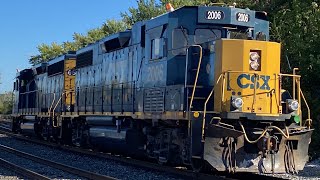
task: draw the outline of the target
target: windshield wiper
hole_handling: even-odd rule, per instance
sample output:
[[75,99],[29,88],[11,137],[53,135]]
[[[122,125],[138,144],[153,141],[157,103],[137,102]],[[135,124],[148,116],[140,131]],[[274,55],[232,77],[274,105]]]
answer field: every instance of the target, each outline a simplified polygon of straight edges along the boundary
[[188,39],[187,34],[184,28],[182,26],[180,27],[181,31],[182,31],[187,43],[187,47],[189,44],[189,43]]

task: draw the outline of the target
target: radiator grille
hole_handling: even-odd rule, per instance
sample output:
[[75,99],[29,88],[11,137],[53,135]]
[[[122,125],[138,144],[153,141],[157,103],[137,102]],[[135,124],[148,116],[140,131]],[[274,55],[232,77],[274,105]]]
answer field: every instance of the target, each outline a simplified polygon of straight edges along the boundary
[[48,66],[48,76],[54,75],[56,74],[63,73],[64,71],[64,61],[59,61],[61,62],[58,62],[54,64]]
[[92,51],[88,51],[77,55],[76,67],[79,68],[92,65],[93,63],[93,51],[91,50]]
[[162,89],[147,89],[146,91],[145,89],[144,104],[144,111],[147,112],[163,112],[164,110],[164,91],[166,90]]

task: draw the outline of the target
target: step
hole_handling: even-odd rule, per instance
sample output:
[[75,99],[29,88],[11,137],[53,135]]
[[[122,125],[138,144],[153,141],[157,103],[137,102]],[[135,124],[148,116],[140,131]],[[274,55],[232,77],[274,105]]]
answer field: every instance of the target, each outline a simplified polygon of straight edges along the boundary
[[[189,88],[193,88],[195,86],[193,85],[188,85],[185,87]],[[196,88],[204,88],[204,86],[196,86]]]
[[[208,98],[204,97],[195,97],[192,99],[197,100],[206,100]],[[191,99],[191,97],[187,97],[190,99]]]

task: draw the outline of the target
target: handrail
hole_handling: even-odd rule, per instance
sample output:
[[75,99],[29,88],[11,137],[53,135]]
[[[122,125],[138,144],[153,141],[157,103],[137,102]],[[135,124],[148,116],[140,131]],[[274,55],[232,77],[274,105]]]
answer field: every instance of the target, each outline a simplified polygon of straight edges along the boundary
[[[55,115],[55,111],[64,94],[66,93],[64,92],[63,92],[60,97],[55,106],[52,112],[53,114],[52,116],[54,119]],[[59,126],[57,125],[55,125],[54,122],[52,124],[54,128],[55,126],[55,128]]]
[[53,100],[49,109],[48,112],[49,116],[51,114],[51,110],[53,106],[55,99],[55,93],[46,93],[49,94],[53,94],[54,95]]
[[[296,89],[296,85],[297,81],[296,83],[296,77],[293,77],[293,85],[292,83],[293,87],[293,100],[297,99],[296,98],[296,91],[295,93]],[[293,75],[296,75],[296,70],[297,72],[298,68],[294,68],[293,71]]]
[[301,78],[301,75],[285,74],[280,73],[278,74],[281,78],[281,76],[290,77],[294,77]]
[[257,74],[254,74],[254,93],[252,106],[251,111],[252,112],[254,113],[255,111],[256,97],[257,83]]
[[192,94],[189,107],[189,112],[192,108],[194,97],[195,91],[197,84],[199,74],[200,68],[202,61],[202,55],[203,57],[202,50],[202,46],[198,45],[193,45],[189,47],[198,47],[200,49],[200,53],[198,65],[196,76],[195,81],[193,88]]
[[217,81],[214,85],[210,93],[205,102],[204,107],[203,121],[202,124],[202,139],[204,139],[204,133],[205,129],[206,117],[207,104],[209,101],[209,100],[211,97],[214,91],[216,86],[219,82],[223,75],[224,77],[225,73],[221,73],[218,79],[217,80]]
[[188,77],[187,79],[188,74],[187,70],[188,72],[188,64],[189,58],[188,53],[189,55],[189,50],[187,47],[186,54],[186,58],[185,73],[185,89],[187,86],[187,81]]
[[[307,118],[305,123],[307,123],[308,121],[307,127],[308,125],[308,129],[310,129],[311,123],[312,123],[311,114],[310,108],[303,93],[301,89],[300,88],[300,92],[305,104],[307,108],[308,114],[308,120]],[[305,126],[306,124],[303,125]]]
[[19,94],[21,95],[29,94],[32,93],[40,91],[38,90],[33,90],[35,91],[30,91],[22,93]]
[[[225,97],[225,88],[226,82],[225,73],[223,77],[222,91],[221,101],[222,103]],[[222,110],[222,105],[223,105],[221,102],[221,107],[220,107]]]

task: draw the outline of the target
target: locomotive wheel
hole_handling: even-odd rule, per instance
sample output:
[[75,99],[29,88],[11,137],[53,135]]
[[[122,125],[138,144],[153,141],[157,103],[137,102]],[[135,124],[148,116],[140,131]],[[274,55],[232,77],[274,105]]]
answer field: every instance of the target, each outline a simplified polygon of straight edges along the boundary
[[168,157],[159,156],[157,159],[158,163],[158,164],[162,165],[166,165],[168,161]]
[[87,141],[88,143],[88,138],[87,131],[85,131],[85,129],[83,125],[78,125],[80,124],[76,125],[75,126],[72,130],[71,141],[72,141],[72,145],[76,146],[77,147],[86,147],[88,145]]
[[199,172],[203,169],[204,165],[204,163],[205,163],[203,159],[199,159],[193,158],[192,157],[191,164],[193,171],[198,172]]
[[72,132],[72,144],[77,147],[81,147],[83,144],[82,145],[83,139],[82,141],[83,137],[82,139],[82,134],[81,130],[80,133],[78,127],[77,129],[73,129]]

